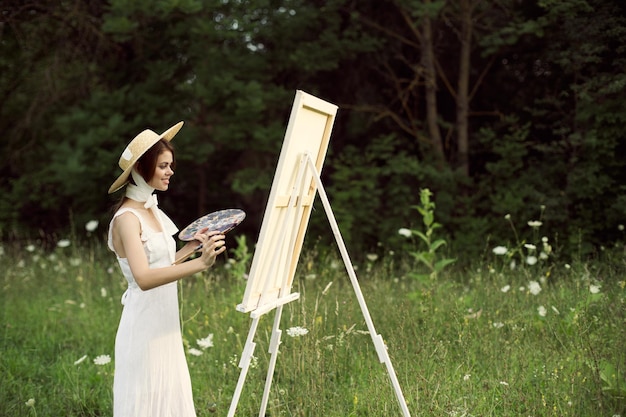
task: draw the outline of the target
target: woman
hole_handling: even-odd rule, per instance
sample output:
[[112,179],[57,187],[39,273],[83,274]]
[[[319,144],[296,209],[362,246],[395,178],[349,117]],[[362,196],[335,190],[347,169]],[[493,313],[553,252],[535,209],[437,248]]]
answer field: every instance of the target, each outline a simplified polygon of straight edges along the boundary
[[[113,393],[114,417],[195,417],[190,377],[183,348],[178,305],[177,280],[205,270],[214,264],[216,256],[225,251],[224,235],[204,230],[194,236],[196,240],[188,243],[177,253],[173,235],[178,231],[175,225],[158,207],[154,190],[166,191],[169,187],[175,163],[173,147],[170,142],[182,126],[182,121],[160,135],[150,130],[144,130],[131,141],[122,154],[118,164],[123,172],[111,186],[108,193],[113,193],[126,185],[126,191],[109,225],[108,246],[116,255],[122,271],[129,285],[122,298],[123,309],[115,343],[115,369]],[[184,253],[189,253],[202,243],[200,257],[175,265],[174,260]]]

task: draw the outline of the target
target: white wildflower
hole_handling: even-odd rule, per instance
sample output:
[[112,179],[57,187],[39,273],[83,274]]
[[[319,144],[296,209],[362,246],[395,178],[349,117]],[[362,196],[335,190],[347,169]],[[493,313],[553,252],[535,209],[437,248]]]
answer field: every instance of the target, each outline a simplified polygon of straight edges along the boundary
[[400,228],[397,233],[407,238],[411,237],[412,233],[410,229],[404,228]]
[[493,248],[492,251],[495,255],[505,255],[508,251],[508,249],[506,247],[502,246],[497,246]]
[[98,220],[89,220],[85,225],[85,227],[86,231],[91,232],[95,231],[97,228],[99,223]]
[[538,313],[541,317],[545,317],[547,314],[547,309],[543,306],[539,306],[537,309]]
[[308,333],[308,329],[298,326],[294,327],[292,327],[288,329],[287,330],[287,334],[292,337],[297,337],[306,335]]
[[534,244],[530,244],[526,243],[528,244],[524,244],[524,247],[529,250],[532,251],[536,250],[536,246]]
[[594,294],[598,294],[600,291],[601,286],[592,284],[592,285],[589,286],[589,289],[590,293]]
[[192,355],[197,356],[199,356],[203,354],[204,353],[200,350],[195,348],[189,348],[188,352]]
[[528,289],[530,293],[534,295],[538,295],[541,291],[542,290],[540,284],[536,281],[530,281],[528,285]]
[[510,289],[511,288],[510,285],[506,285],[500,289],[502,293],[507,293]]
[[213,336],[215,336],[211,333],[205,338],[196,340],[197,344],[203,349],[209,348],[214,346],[213,341]]
[[541,226],[542,224],[542,222],[537,220],[531,220],[533,221],[528,221],[528,225],[533,228],[537,228]]
[[94,364],[99,365],[105,365],[111,362],[111,357],[108,355],[100,355],[93,359]]
[[71,242],[67,239],[62,239],[57,242],[57,246],[61,248],[65,248],[70,246]]
[[538,260],[537,261],[537,257],[531,255],[526,258],[526,263],[531,266],[536,264]]
[[378,259],[378,255],[377,254],[369,253],[371,254],[367,254],[366,256],[369,261],[372,262],[376,261]]

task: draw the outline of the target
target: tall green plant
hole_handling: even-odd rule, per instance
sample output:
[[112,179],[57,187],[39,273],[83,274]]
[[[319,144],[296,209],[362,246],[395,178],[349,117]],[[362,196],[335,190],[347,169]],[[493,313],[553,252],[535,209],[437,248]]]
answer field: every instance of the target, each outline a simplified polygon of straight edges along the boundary
[[405,235],[414,235],[418,237],[421,244],[417,245],[423,249],[410,252],[411,256],[427,269],[427,273],[417,272],[413,272],[408,275],[417,280],[422,283],[432,283],[447,266],[455,262],[456,258],[445,258],[437,252],[447,243],[443,238],[436,237],[434,232],[443,226],[435,221],[435,202],[431,201],[432,192],[427,188],[420,190],[420,205],[412,206],[422,215],[423,230],[409,230],[409,233],[402,231]]

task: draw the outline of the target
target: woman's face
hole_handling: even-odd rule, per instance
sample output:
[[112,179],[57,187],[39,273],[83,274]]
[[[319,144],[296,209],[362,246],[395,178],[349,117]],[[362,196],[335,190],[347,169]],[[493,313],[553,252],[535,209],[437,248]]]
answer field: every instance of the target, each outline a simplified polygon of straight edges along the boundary
[[171,152],[166,150],[159,155],[157,160],[157,164],[152,178],[148,184],[157,190],[162,191],[166,191],[169,186],[170,177],[175,173],[172,169],[173,157]]

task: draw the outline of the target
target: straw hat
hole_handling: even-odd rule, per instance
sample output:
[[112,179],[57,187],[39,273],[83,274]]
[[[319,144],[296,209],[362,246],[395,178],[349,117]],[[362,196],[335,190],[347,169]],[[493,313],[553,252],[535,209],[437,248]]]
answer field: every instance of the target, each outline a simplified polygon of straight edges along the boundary
[[181,128],[184,122],[181,121],[164,132],[160,135],[151,130],[147,129],[138,134],[128,145],[123,152],[118,163],[123,172],[115,181],[108,190],[109,194],[113,193],[121,188],[128,182],[128,178],[134,165],[142,155],[161,139],[165,139],[169,142],[176,135]]

